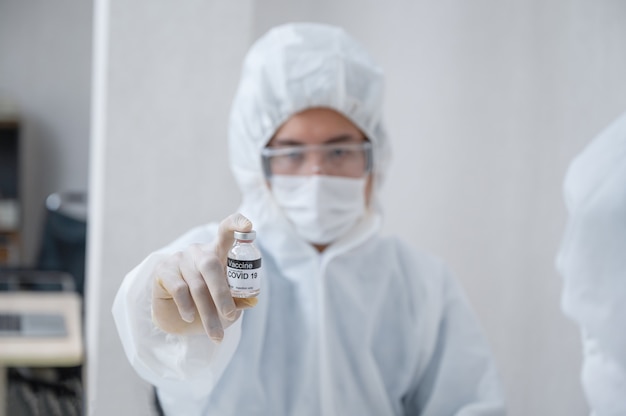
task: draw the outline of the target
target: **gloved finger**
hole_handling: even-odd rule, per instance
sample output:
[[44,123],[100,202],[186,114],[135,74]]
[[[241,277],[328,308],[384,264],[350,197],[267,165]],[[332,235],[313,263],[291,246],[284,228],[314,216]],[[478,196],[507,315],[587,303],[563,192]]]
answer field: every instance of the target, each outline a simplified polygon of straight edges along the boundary
[[[204,329],[209,338],[216,342],[221,342],[224,335],[224,331],[216,305],[213,299],[213,295],[206,283],[205,278],[197,263],[208,264],[210,268],[210,273],[221,270],[221,264],[214,254],[205,251],[200,259],[196,258],[200,249],[196,247],[191,248],[192,253],[181,265],[181,272],[189,288],[189,291],[197,309]],[[233,306],[234,311],[234,301]]]
[[236,310],[235,314],[233,315],[232,319],[226,319],[222,316],[220,314],[220,318],[222,323],[222,327],[225,329],[232,325],[236,320],[240,318],[242,311],[240,310]]
[[206,251],[206,247],[201,247],[197,246],[192,248],[194,252],[195,266],[202,277],[210,293],[211,298],[218,313],[227,321],[231,321],[236,320],[238,316],[236,306],[231,294],[223,265],[213,251]]
[[195,306],[188,285],[182,276],[178,265],[184,255],[180,252],[173,255],[156,269],[153,290],[153,298],[160,300],[173,300],[176,305],[181,318],[187,322],[193,322],[195,318]]
[[200,333],[204,333],[201,320],[197,319],[193,322],[187,322],[183,320],[176,304],[172,299],[152,298],[152,320],[157,327],[166,332],[174,334]]
[[229,251],[234,241],[233,231],[239,231],[244,232],[251,231],[253,227],[252,222],[240,213],[235,213],[222,220],[219,226],[217,238],[215,244],[215,251],[219,259],[225,266],[228,251]]
[[238,316],[236,313],[236,306],[232,297],[223,265],[215,253],[212,246],[206,245],[197,245],[190,248],[193,253],[194,263],[194,267],[198,270],[205,282],[208,288],[214,303],[220,315],[228,321],[236,320]]

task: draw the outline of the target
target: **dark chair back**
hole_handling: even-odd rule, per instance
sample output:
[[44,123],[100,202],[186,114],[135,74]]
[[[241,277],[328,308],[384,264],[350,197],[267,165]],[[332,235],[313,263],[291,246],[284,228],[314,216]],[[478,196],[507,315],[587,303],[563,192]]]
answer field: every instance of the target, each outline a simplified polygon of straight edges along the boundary
[[79,294],[84,295],[87,223],[86,210],[86,194],[77,192],[71,193],[56,193],[49,196],[46,201],[46,216],[43,229],[41,244],[35,267],[41,270],[50,270],[67,272],[74,277],[75,289]]

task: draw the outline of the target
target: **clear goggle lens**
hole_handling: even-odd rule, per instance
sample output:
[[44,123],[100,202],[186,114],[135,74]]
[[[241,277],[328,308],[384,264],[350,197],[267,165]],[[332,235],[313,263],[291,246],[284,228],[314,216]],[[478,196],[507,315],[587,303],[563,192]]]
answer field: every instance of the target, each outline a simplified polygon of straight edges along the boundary
[[356,178],[364,176],[372,170],[372,147],[370,142],[362,142],[358,143],[338,143],[315,145],[301,145],[264,148],[261,152],[264,172],[268,179],[273,175],[302,175],[321,174],[325,175]]

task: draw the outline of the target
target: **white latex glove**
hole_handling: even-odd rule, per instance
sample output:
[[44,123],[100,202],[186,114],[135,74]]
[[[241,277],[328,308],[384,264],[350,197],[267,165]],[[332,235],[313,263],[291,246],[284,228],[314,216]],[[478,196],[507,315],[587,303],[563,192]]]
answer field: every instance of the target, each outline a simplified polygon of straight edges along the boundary
[[255,306],[257,302],[257,298],[232,298],[225,272],[227,254],[234,241],[233,231],[252,231],[252,223],[242,215],[237,213],[229,216],[220,223],[216,241],[212,244],[196,244],[169,256],[154,269],[153,276],[152,305],[152,317],[155,324],[166,332],[176,334],[196,334],[204,332],[215,342],[219,343],[223,338],[225,329],[240,317],[241,310]]

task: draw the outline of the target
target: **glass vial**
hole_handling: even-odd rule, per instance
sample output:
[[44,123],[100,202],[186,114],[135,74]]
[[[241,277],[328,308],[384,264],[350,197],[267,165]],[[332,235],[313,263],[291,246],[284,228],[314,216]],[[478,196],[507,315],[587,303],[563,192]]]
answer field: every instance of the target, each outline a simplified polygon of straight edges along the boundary
[[261,277],[261,254],[254,242],[256,235],[256,231],[244,232],[234,231],[234,243],[227,255],[227,273],[228,283],[233,297],[244,298],[254,297],[258,295],[260,291]]

